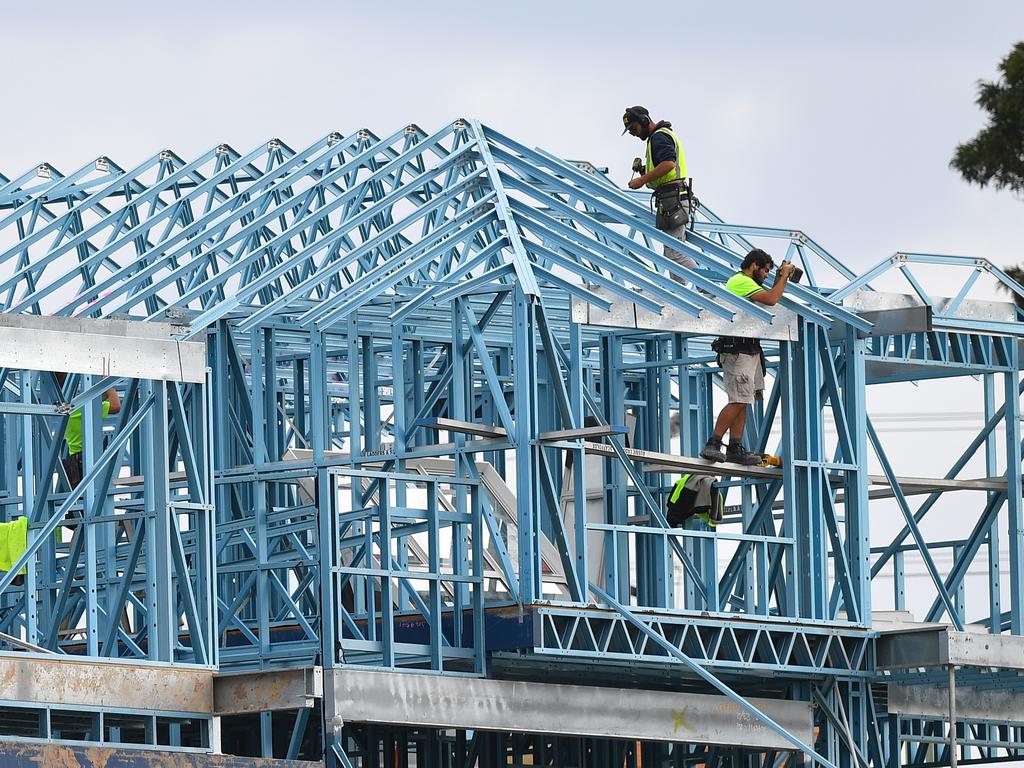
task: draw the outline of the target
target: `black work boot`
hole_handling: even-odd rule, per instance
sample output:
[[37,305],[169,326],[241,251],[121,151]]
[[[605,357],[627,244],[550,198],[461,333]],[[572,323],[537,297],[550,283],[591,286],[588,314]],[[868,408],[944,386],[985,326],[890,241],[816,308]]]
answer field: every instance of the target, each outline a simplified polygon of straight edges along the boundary
[[706,444],[700,453],[701,458],[714,462],[721,462],[726,460],[726,455],[723,449],[722,439],[716,435],[712,434],[708,439]]
[[725,456],[725,461],[746,466],[753,466],[761,463],[762,457],[760,453],[746,451],[743,447],[741,441],[730,441]]

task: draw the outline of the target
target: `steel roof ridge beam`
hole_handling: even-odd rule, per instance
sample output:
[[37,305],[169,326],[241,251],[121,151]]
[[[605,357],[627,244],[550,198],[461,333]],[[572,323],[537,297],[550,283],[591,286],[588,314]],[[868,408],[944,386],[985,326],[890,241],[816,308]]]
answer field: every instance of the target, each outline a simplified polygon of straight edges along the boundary
[[484,127],[479,120],[473,119],[470,123],[477,140],[477,144],[491,184],[497,195],[496,205],[499,217],[504,221],[506,233],[510,241],[513,261],[515,265],[519,288],[528,296],[537,298],[541,293],[533,273],[530,261],[509,207],[509,200],[503,187],[500,174],[490,150]]

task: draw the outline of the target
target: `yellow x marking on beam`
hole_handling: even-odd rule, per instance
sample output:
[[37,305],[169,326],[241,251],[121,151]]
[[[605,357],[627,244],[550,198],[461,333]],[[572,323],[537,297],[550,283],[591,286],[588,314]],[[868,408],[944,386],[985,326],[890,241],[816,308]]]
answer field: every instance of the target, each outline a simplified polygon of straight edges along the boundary
[[688,706],[685,706],[680,711],[672,710],[671,711],[674,721],[674,732],[678,732],[681,726],[686,731],[692,730],[690,724],[686,722],[685,717]]

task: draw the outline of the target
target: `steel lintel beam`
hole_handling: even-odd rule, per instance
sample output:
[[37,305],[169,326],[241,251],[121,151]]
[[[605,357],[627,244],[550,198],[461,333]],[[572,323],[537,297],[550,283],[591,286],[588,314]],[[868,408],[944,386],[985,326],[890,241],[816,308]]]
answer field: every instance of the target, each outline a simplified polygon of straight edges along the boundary
[[312,768],[322,766],[320,762],[277,759],[269,759],[200,753],[194,750],[182,751],[113,748],[63,744],[50,744],[17,740],[0,742],[0,764],[8,768],[34,768],[38,766],[60,766],[64,768],[99,768],[103,766],[123,768],[151,768],[156,765],[165,768]]
[[11,655],[0,655],[0,701],[53,705],[73,708],[77,706],[112,708],[120,710],[149,710],[213,714],[213,674],[210,669],[177,665],[172,666],[131,664],[95,659],[83,659],[19,653]]
[[994,668],[1024,671],[1024,636],[1002,635],[974,632],[959,632],[943,624],[883,633],[877,641],[876,650],[877,665],[880,671],[890,670],[948,666]]
[[205,382],[206,360],[205,341],[179,341],[174,336],[188,330],[181,326],[165,323],[122,320],[97,320],[81,318],[44,317],[13,314],[0,314],[0,367],[47,371],[51,370],[87,374],[197,383]]
[[[366,722],[581,736],[735,745],[767,749],[793,749],[793,745],[724,696],[701,694],[553,684],[536,682],[462,678],[341,668],[324,673],[333,677],[335,712],[347,722]],[[806,743],[812,740],[812,709],[809,703],[775,699],[749,699],[756,707]]]
[[311,706],[323,696],[323,671],[320,666],[314,667],[251,671],[215,675],[213,682],[214,713],[218,715],[229,715],[270,711],[293,710]]
[[724,335],[790,341],[798,337],[798,315],[791,310],[778,305],[772,308],[774,320],[768,323],[750,315],[736,314],[733,321],[718,317],[705,309],[696,317],[666,304],[660,315],[635,303],[618,298],[609,289],[595,288],[594,293],[612,302],[612,308],[606,311],[583,300],[573,300],[572,319],[576,323],[656,331],[667,331],[714,336]]
[[[981,689],[958,685],[955,690],[955,710],[958,718],[1008,722],[1024,722],[1024,694],[1016,691]],[[898,684],[888,684],[887,689],[887,711],[891,714],[907,715],[928,718],[947,718],[949,713],[949,689],[930,685],[923,686]]]

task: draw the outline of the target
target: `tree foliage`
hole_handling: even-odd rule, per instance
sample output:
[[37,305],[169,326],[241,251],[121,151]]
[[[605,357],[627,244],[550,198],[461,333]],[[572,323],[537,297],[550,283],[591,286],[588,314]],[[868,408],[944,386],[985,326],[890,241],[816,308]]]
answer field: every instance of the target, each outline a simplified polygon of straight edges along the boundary
[[[984,188],[990,184],[996,189],[1007,189],[1019,195],[1024,191],[1024,41],[1016,44],[999,65],[1001,76],[997,82],[979,81],[976,104],[988,114],[988,124],[971,140],[957,146],[950,166],[959,172],[968,183],[975,183]],[[1012,278],[1024,286],[1024,267],[1009,267],[1004,271]],[[1024,308],[1024,299],[1014,293],[1013,298],[1019,307]]]
[[[1005,270],[1006,274],[1018,283],[1024,286],[1024,268],[1018,267],[1010,267]],[[1018,307],[1024,309],[1024,298],[1017,294],[1013,294],[1013,298]],[[1005,285],[1001,284],[1000,287],[1005,288]]]
[[1001,78],[995,82],[979,81],[977,104],[988,116],[988,124],[971,140],[957,146],[950,166],[961,174],[966,181],[985,187],[990,184],[996,189],[1008,189],[1018,194],[1024,192],[1024,42],[1016,44],[1012,50],[1000,63]]

